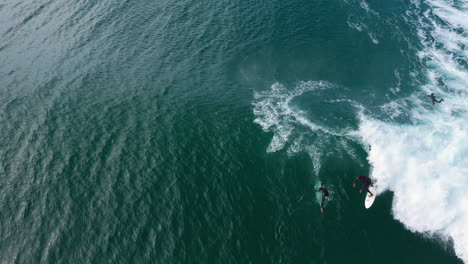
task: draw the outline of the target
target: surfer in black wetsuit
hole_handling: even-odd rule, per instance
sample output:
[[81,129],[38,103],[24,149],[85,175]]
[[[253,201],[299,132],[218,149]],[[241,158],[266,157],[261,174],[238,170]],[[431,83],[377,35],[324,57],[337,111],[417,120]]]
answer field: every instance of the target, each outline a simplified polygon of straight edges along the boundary
[[325,200],[329,195],[329,193],[327,189],[326,190],[325,185],[322,185],[321,188],[318,189],[317,192],[322,192],[321,208],[320,209],[323,214],[323,208]]
[[360,175],[356,177],[353,183],[353,187],[356,187],[356,180],[358,180],[362,182],[363,186],[363,188],[359,191],[362,192],[362,190],[366,190],[370,195],[369,197],[372,197],[373,195],[368,189],[371,184],[372,186],[372,180],[368,177]]
[[435,103],[440,103],[444,101],[443,99],[437,100],[434,93],[432,93],[429,95],[428,96],[431,100],[433,105],[435,105]]

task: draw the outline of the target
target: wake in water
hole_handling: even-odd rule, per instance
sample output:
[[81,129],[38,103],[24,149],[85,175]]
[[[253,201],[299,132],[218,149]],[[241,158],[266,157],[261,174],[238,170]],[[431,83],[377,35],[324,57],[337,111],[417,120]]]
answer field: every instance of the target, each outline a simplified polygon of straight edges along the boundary
[[[307,152],[312,159],[315,175],[319,173],[321,159],[328,154],[325,150],[336,144],[343,146],[341,150],[354,157],[356,162],[360,162],[358,157],[354,154],[356,150],[349,146],[349,141],[359,142],[368,152],[368,160],[372,169],[372,176],[379,183],[376,195],[388,189],[394,193],[392,212],[395,218],[400,221],[411,231],[440,236],[453,241],[456,255],[468,264],[468,155],[468,50],[468,22],[468,3],[431,0],[424,3],[413,1],[412,11],[408,11],[405,17],[418,31],[422,49],[418,54],[422,65],[426,65],[425,74],[428,81],[408,97],[385,104],[379,108],[389,113],[389,120],[403,114],[408,122],[404,124],[386,120],[379,120],[369,111],[356,102],[333,94],[324,100],[336,104],[350,105],[359,124],[358,129],[351,126],[337,128],[301,109],[299,98],[311,93],[322,98],[335,88],[333,84],[325,82],[303,82],[290,89],[279,83],[272,85],[271,90],[256,93],[254,103],[255,122],[262,126],[264,131],[273,133],[273,137],[267,151],[272,152],[284,149],[291,155],[300,152]],[[434,106],[426,96],[433,92],[445,101]]]
[[[293,155],[299,152],[304,152],[308,153],[312,160],[315,174],[317,176],[320,170],[321,159],[326,156],[334,155],[347,154],[355,160],[359,160],[353,147],[349,145],[349,139],[355,136],[354,130],[350,127],[331,127],[327,125],[340,115],[344,115],[344,112],[351,112],[349,106],[357,103],[351,100],[339,98],[343,97],[332,92],[337,86],[327,82],[311,82],[302,82],[290,89],[280,83],[276,83],[271,86],[271,90],[255,93],[254,112],[256,118],[254,122],[260,125],[265,132],[273,132],[273,137],[270,144],[267,149],[267,152],[274,152],[286,148],[288,155]],[[299,107],[301,98],[310,99],[306,96],[312,92],[315,98],[321,98],[317,104],[334,104],[339,105],[340,110],[345,111],[340,114],[328,113],[328,115],[324,113],[312,117],[308,115],[309,112],[304,111]],[[338,152],[330,153],[326,149],[335,149],[337,144],[342,147]]]
[[323,208],[326,208],[329,202],[333,201],[334,197],[334,191],[335,187],[332,185],[331,184],[325,185],[319,180],[317,180],[314,186],[314,189],[316,193],[316,203],[320,206],[322,206],[323,193],[320,191],[318,190],[322,187],[323,187],[327,190],[328,194],[324,200],[323,204]]
[[466,263],[468,262],[468,197],[465,192],[468,187],[468,97],[466,60],[468,41],[468,36],[464,32],[468,32],[468,16],[465,11],[468,7],[466,3],[457,7],[451,6],[442,1],[427,1],[431,8],[423,12],[423,17],[418,18],[419,34],[423,48],[419,55],[421,60],[427,64],[426,76],[429,82],[421,88],[425,95],[434,92],[446,101],[432,107],[429,100],[419,92],[413,94],[409,100],[416,102],[416,106],[410,111],[411,125],[402,125],[383,122],[364,115],[360,115],[361,123],[359,131],[364,143],[370,146],[368,159],[373,168],[373,177],[379,181],[380,192],[387,189],[394,192],[393,212],[394,217],[403,223],[408,229],[418,232],[442,234],[453,239],[456,254]]

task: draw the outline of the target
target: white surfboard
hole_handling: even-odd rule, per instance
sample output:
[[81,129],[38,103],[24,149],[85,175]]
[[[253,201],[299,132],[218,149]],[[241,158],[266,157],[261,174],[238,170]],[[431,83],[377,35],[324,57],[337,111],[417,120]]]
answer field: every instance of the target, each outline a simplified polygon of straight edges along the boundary
[[375,186],[370,186],[369,189],[374,195],[372,197],[368,197],[371,195],[367,192],[366,191],[365,208],[367,209],[371,207],[375,200],[376,196],[376,190]]

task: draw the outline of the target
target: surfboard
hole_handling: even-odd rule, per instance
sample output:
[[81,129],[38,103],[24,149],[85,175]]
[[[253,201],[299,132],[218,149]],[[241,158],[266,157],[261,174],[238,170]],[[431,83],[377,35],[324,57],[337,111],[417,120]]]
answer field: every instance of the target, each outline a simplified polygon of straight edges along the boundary
[[369,197],[370,194],[366,192],[365,207],[367,209],[371,207],[375,200],[376,196],[376,190],[375,186],[370,186],[369,189],[374,195],[371,197]]

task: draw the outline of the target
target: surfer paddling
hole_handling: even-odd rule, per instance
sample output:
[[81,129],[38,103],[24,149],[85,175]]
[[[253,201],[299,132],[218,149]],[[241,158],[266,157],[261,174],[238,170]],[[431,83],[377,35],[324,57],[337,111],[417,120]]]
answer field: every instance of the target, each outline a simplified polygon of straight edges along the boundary
[[322,192],[321,208],[320,209],[323,214],[323,209],[324,203],[328,196],[329,196],[329,192],[328,191],[325,187],[326,186],[322,184],[321,188],[318,189],[317,192]]
[[431,100],[433,105],[435,105],[435,103],[440,103],[444,101],[444,99],[437,100],[434,93],[432,93],[429,95],[428,96]]
[[360,175],[356,177],[353,183],[353,187],[356,187],[356,180],[362,181],[363,187],[360,191],[362,193],[363,190],[365,190],[370,194],[369,197],[372,197],[373,195],[369,190],[369,186],[372,185],[372,180],[368,177]]

